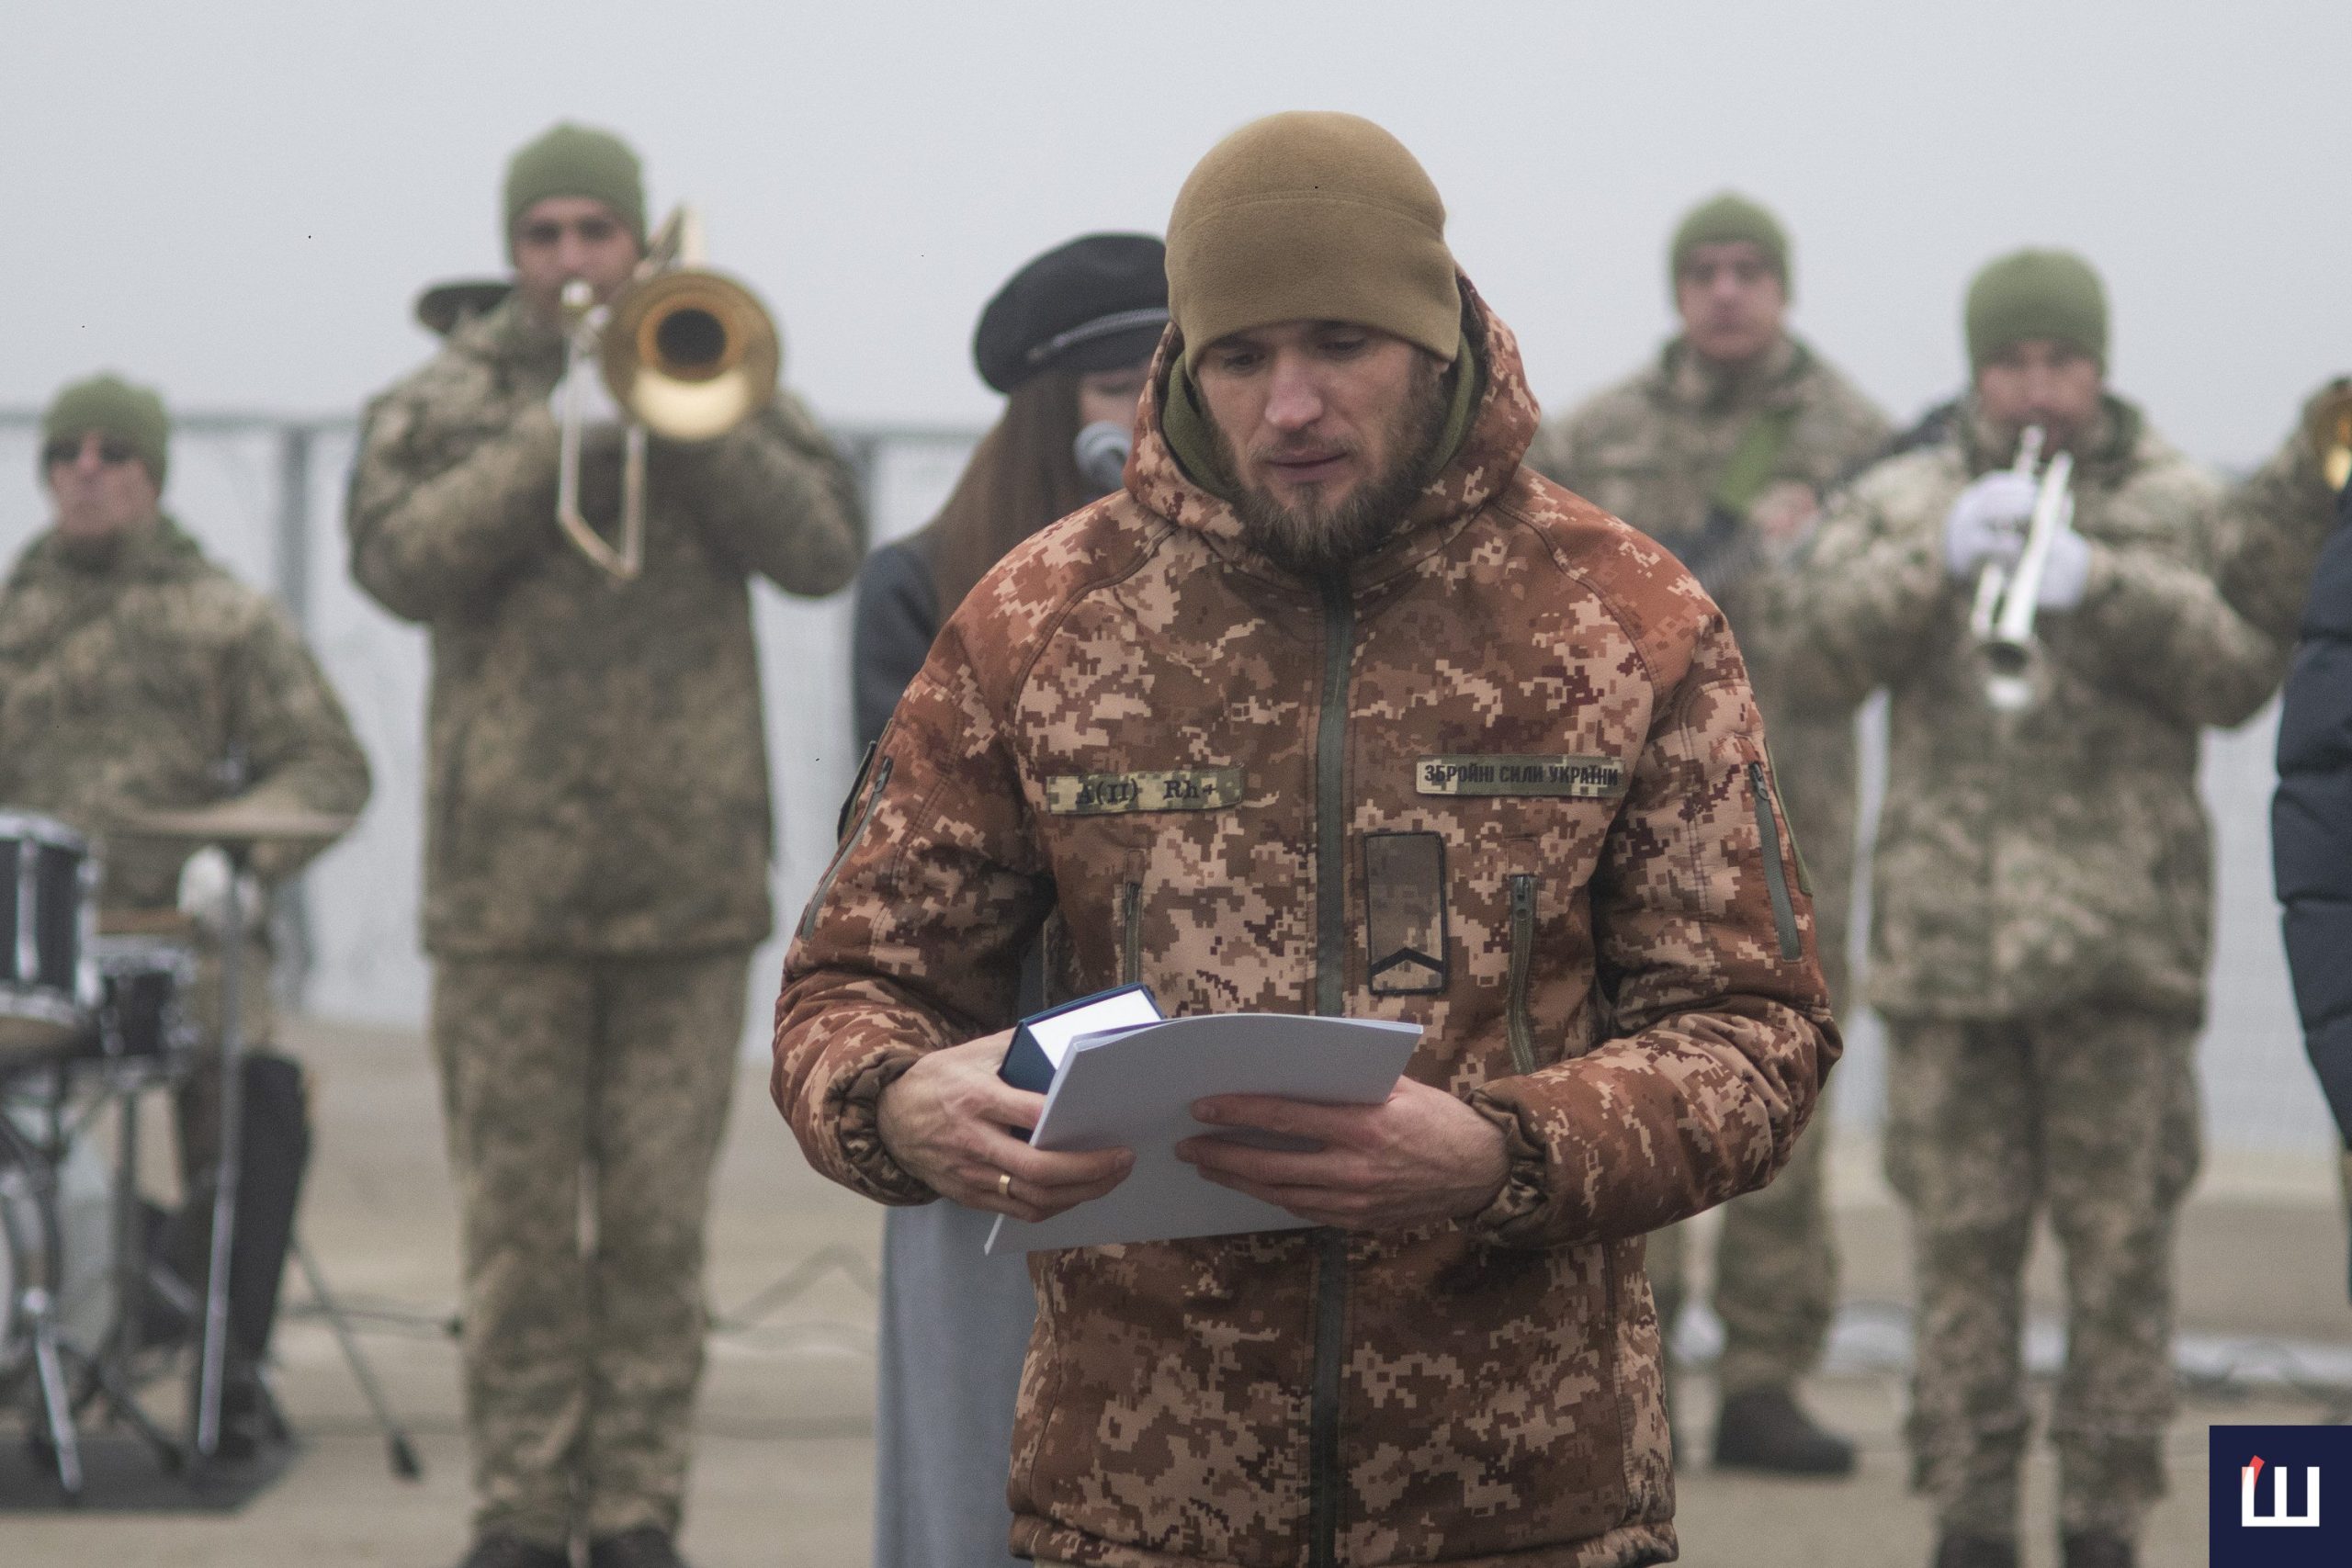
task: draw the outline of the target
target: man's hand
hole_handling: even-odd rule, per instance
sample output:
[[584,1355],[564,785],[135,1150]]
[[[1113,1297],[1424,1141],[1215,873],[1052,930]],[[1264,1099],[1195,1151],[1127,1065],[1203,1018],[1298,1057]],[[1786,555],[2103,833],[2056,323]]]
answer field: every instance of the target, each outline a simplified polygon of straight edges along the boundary
[[1508,1155],[1502,1131],[1453,1095],[1409,1079],[1401,1079],[1388,1099],[1376,1106],[1330,1106],[1272,1097],[1233,1096],[1204,1100],[1193,1106],[1194,1117],[1214,1126],[1251,1129],[1317,1141],[1321,1148],[1298,1154],[1255,1147],[1212,1134],[1186,1139],[1176,1151],[1209,1179],[1272,1203],[1315,1224],[1357,1230],[1399,1230],[1476,1213],[1494,1199],[1509,1175]]
[[1769,487],[1752,502],[1747,514],[1770,549],[1781,556],[1792,551],[1809,538],[1820,513],[1820,498],[1813,487],[1798,480],[1782,480]]
[[1973,581],[1988,559],[2013,566],[2023,547],[2025,525],[2033,513],[2040,488],[2032,479],[2007,469],[1996,469],[1980,476],[1960,494],[1947,516],[1943,541],[1945,564],[1952,578]]
[[614,398],[602,375],[600,364],[593,358],[582,358],[573,365],[555,387],[548,400],[549,411],[559,427],[563,424],[571,397],[579,398],[581,421],[583,430],[616,429],[626,423],[628,416]]
[[922,1058],[882,1092],[877,1107],[878,1126],[886,1148],[899,1164],[944,1196],[974,1210],[1005,1213],[1034,1224],[1113,1190],[1132,1169],[1133,1154],[1123,1148],[1080,1153],[1035,1151],[1016,1134],[1033,1129],[1044,1110],[1044,1097],[1007,1086],[997,1075],[1012,1033],[1009,1031],[932,1053]]

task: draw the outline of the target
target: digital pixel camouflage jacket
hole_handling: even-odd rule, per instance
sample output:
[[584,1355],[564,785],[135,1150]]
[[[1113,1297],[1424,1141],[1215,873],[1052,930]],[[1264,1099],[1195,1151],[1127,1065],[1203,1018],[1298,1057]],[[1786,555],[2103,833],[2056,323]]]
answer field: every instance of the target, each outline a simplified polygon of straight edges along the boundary
[[777,1014],[775,1096],[817,1169],[885,1202],[930,1200],[877,1136],[878,1096],[919,1055],[1008,1024],[1021,953],[1053,914],[1066,992],[1141,978],[1171,1013],[1265,1010],[1412,1020],[1428,1030],[1408,1072],[1463,1098],[1502,1129],[1512,1163],[1502,1193],[1471,1220],[1398,1233],[1287,1232],[1038,1255],[1038,1309],[1011,1461],[1015,1551],[1084,1563],[1616,1565],[1663,1561],[1672,1549],[1669,1450],[1641,1235],[1767,1180],[1804,1127],[1838,1047],[1747,676],[1721,614],[1665,551],[1520,464],[1536,419],[1510,334],[1464,285],[1466,325],[1486,378],[1472,429],[1390,545],[1341,581],[1300,582],[1245,548],[1233,511],[1184,475],[1158,427],[1175,336],[1164,343],[1125,490],[1046,529],[1007,557],[958,609],[891,721],[788,958]]

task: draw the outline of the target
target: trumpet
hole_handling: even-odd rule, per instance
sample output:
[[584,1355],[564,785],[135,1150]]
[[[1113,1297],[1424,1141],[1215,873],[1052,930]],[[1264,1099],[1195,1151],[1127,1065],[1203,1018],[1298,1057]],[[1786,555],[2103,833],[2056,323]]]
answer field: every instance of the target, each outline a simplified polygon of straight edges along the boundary
[[[621,582],[638,576],[643,562],[645,469],[648,432],[679,442],[708,441],[727,433],[773,400],[781,366],[781,340],[772,317],[746,287],[704,266],[701,228],[693,209],[681,206],[659,227],[633,276],[606,305],[598,306],[585,279],[569,281],[561,295],[566,337],[566,390],[560,419],[560,444],[557,520],[567,536],[589,560]],[[576,367],[591,358],[616,401],[630,416],[624,431],[623,480],[617,548],[587,522],[579,505],[580,457],[585,412]]]
[[2013,471],[2030,479],[2041,468],[2035,505],[2023,549],[2013,567],[1997,560],[1986,561],[1978,577],[1969,626],[1984,670],[1984,682],[1987,703],[1998,712],[2017,713],[2031,705],[2039,690],[2042,650],[2034,628],[2038,602],[2052,541],[2070,525],[2075,506],[2071,490],[2072,454],[2061,450],[2044,468],[2040,462],[2047,434],[2039,424],[2022,432]]
[[2352,479],[2352,380],[2337,380],[2314,400],[2307,423],[2312,445],[2319,454],[2323,476],[2330,491],[2341,492]]

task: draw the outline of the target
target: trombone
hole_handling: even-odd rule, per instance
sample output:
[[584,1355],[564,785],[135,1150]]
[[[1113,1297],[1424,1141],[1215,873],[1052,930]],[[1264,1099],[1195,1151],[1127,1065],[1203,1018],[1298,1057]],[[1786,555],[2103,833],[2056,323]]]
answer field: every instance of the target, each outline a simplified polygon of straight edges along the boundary
[[[680,206],[660,225],[633,276],[607,304],[599,306],[583,278],[566,283],[561,298],[566,336],[566,389],[560,420],[560,464],[557,520],[570,540],[589,560],[621,582],[639,576],[643,561],[645,468],[648,431],[677,442],[703,442],[723,435],[773,400],[780,369],[782,344],[772,318],[747,288],[705,266],[700,223],[693,209]],[[617,548],[587,522],[579,506],[580,456],[584,418],[581,381],[571,374],[583,359],[594,359],[605,387],[629,417],[624,434],[623,480]]]
[[[1984,563],[1978,579],[1970,620],[1971,633],[1984,668],[1984,682],[1987,703],[1998,712],[2018,713],[2031,705],[2038,691],[2043,654],[2034,627],[2039,596],[2053,539],[2071,525],[2075,505],[2071,489],[2072,454],[2061,450],[2041,471],[2034,509],[2022,551],[2013,567],[1996,559]],[[2036,472],[2046,440],[2044,429],[2037,424],[2023,431],[2012,471],[2031,479]]]
[[2337,380],[2315,400],[2307,420],[2312,444],[2319,454],[2323,476],[2331,492],[2342,492],[2352,477],[2352,381]]

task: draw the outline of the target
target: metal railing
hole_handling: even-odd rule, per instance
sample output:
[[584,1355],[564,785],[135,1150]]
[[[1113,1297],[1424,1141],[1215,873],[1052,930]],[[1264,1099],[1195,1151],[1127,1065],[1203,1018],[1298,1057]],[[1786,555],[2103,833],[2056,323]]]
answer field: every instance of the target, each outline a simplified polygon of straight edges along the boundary
[[[278,503],[274,520],[271,588],[300,626],[310,627],[314,458],[322,439],[356,439],[359,420],[353,414],[310,415],[199,409],[172,414],[175,436],[273,437]],[[979,438],[979,428],[945,424],[848,423],[828,426],[828,432],[857,474],[862,493],[871,494],[876,472],[885,448],[896,445],[968,445]],[[41,416],[37,409],[0,407],[0,433],[38,431]]]

